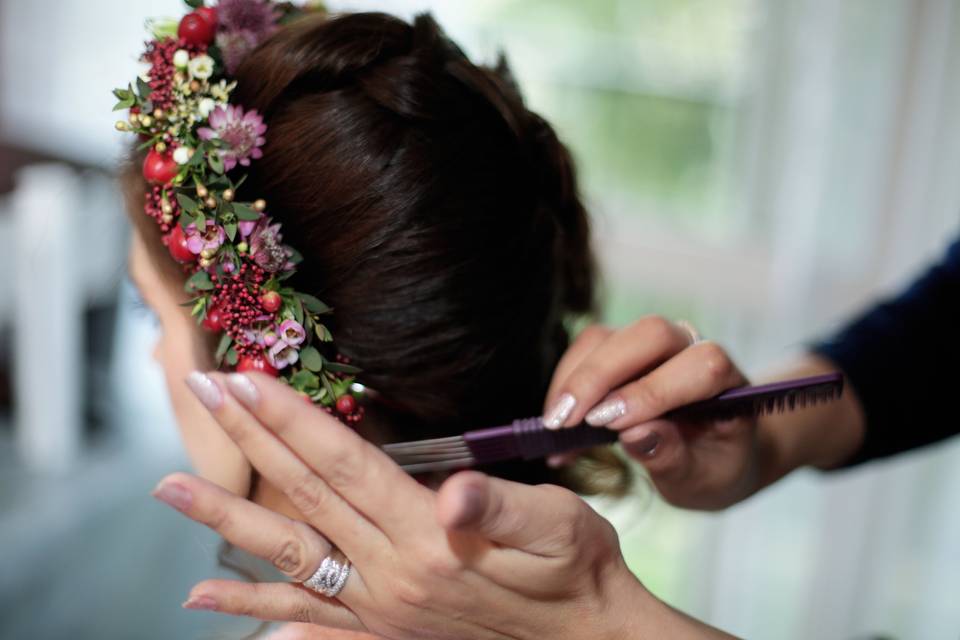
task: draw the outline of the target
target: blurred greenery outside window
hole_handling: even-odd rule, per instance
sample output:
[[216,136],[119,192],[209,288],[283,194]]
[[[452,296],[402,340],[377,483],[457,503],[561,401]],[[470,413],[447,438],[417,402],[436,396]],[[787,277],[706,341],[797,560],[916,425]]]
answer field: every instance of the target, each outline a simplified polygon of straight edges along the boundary
[[[595,216],[628,216],[641,223],[676,229],[681,233],[720,240],[747,233],[739,202],[740,168],[744,150],[737,133],[751,57],[751,34],[759,11],[753,0],[487,0],[471,7],[481,40],[503,47],[531,108],[545,116],[572,150],[577,161],[581,186]],[[626,559],[651,589],[678,606],[693,605],[689,581],[699,560],[691,554],[703,529],[692,522],[708,516],[677,511],[658,501],[639,519],[627,515],[621,531]],[[604,313],[606,321],[619,325],[651,312],[708,324],[697,301],[647,288],[642,283],[608,280]]]
[[[739,202],[743,150],[737,132],[750,56],[751,33],[758,13],[754,0],[490,0],[473,5],[473,21],[482,38],[503,47],[531,107],[549,119],[574,153],[580,174],[580,183],[595,215],[630,217],[683,232],[716,239],[746,232]],[[640,289],[633,283],[608,282],[606,320],[620,324],[652,310],[667,315],[674,312],[697,322],[697,305]]]

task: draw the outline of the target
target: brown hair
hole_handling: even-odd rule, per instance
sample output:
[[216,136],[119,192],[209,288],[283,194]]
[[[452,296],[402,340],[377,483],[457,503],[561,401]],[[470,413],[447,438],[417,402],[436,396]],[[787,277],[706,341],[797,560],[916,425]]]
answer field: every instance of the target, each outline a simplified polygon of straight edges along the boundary
[[[269,214],[283,224],[285,239],[305,256],[294,281],[297,289],[314,294],[335,309],[330,325],[339,351],[364,370],[360,380],[386,398],[398,440],[447,435],[538,414],[552,373],[569,341],[565,321],[594,311],[595,277],[587,214],[577,192],[573,161],[549,125],[526,107],[502,59],[495,69],[473,65],[428,14],[408,23],[382,13],[358,13],[334,17],[306,17],[282,28],[249,55],[233,75],[239,83],[230,101],[261,112],[268,126],[263,158],[252,163],[242,192],[267,199]],[[501,465],[490,472],[527,482],[556,481],[583,491],[624,489],[626,468],[603,453],[606,481],[578,483],[543,464]]]

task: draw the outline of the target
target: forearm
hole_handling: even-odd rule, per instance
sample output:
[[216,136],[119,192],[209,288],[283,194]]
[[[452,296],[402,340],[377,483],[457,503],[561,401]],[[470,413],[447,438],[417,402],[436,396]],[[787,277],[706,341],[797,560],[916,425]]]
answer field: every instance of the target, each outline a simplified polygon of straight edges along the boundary
[[[759,489],[773,483],[797,468],[809,466],[825,469],[836,467],[856,453],[862,443],[865,430],[864,412],[859,399],[850,385],[846,385],[842,396],[838,400],[797,411],[777,413],[762,417],[758,422],[758,443],[761,461]],[[775,376],[769,376],[770,380],[810,376],[836,371],[838,366],[820,356],[806,355],[781,371]]]
[[644,587],[637,578],[624,568],[621,585],[610,599],[610,607],[604,616],[608,618],[606,628],[598,633],[591,633],[583,638],[593,640],[657,640],[668,637],[672,640],[731,640],[735,637],[697,620],[659,600]]

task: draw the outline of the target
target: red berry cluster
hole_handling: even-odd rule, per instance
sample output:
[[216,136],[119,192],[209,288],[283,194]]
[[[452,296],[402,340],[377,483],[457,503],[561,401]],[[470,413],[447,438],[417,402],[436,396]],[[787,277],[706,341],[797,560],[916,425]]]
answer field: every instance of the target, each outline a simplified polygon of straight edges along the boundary
[[234,346],[239,356],[262,356],[262,346],[250,341],[245,333],[245,329],[252,329],[258,324],[262,323],[266,312],[260,300],[260,289],[266,278],[265,271],[253,262],[242,261],[239,270],[232,274],[222,276],[210,275],[214,286],[214,291],[210,298],[211,309],[216,310],[222,329],[233,338]]
[[[168,233],[174,225],[179,213],[179,205],[173,200],[168,199],[169,214],[163,214],[162,195],[163,188],[158,185],[153,185],[145,192],[145,204],[144,208],[146,213],[157,222],[164,234]],[[165,215],[169,215],[167,223],[164,220]]]
[[173,108],[176,104],[173,92],[173,76],[176,70],[173,61],[173,55],[179,49],[185,49],[191,54],[206,53],[206,46],[199,46],[193,45],[181,38],[177,40],[170,38],[166,38],[162,40],[153,40],[146,43],[146,50],[141,60],[150,64],[148,85],[153,89],[149,98],[155,108],[167,111]]

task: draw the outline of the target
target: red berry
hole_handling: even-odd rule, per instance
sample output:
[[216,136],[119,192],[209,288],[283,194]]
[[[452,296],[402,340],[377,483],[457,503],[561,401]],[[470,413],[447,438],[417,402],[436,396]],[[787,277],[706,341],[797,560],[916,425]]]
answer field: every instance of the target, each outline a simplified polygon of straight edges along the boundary
[[273,376],[278,376],[279,371],[271,365],[262,356],[242,356],[239,360],[236,369],[238,372],[257,371]]
[[337,411],[345,415],[350,415],[356,410],[357,404],[355,398],[351,395],[344,395],[337,399],[336,404]]
[[267,312],[272,313],[276,312],[282,306],[282,298],[278,292],[274,291],[268,291],[261,296],[260,301],[263,307]]
[[220,309],[216,306],[208,311],[202,323],[203,328],[215,333],[219,332],[223,329],[221,313]]
[[178,28],[178,37],[185,40],[188,45],[201,46],[208,45],[213,41],[215,34],[215,24],[202,14],[195,11],[184,16],[180,22]]
[[191,252],[187,246],[187,240],[184,232],[182,228],[179,224],[175,224],[166,239],[167,248],[175,260],[182,263],[192,262],[196,259],[196,255]]
[[164,154],[160,153],[155,150],[151,150],[146,156],[143,165],[143,177],[149,182],[156,184],[167,184],[177,175],[178,169],[177,164],[169,154]]
[[200,7],[195,10],[195,12],[202,17],[215,29],[218,21],[216,8],[212,7]]

